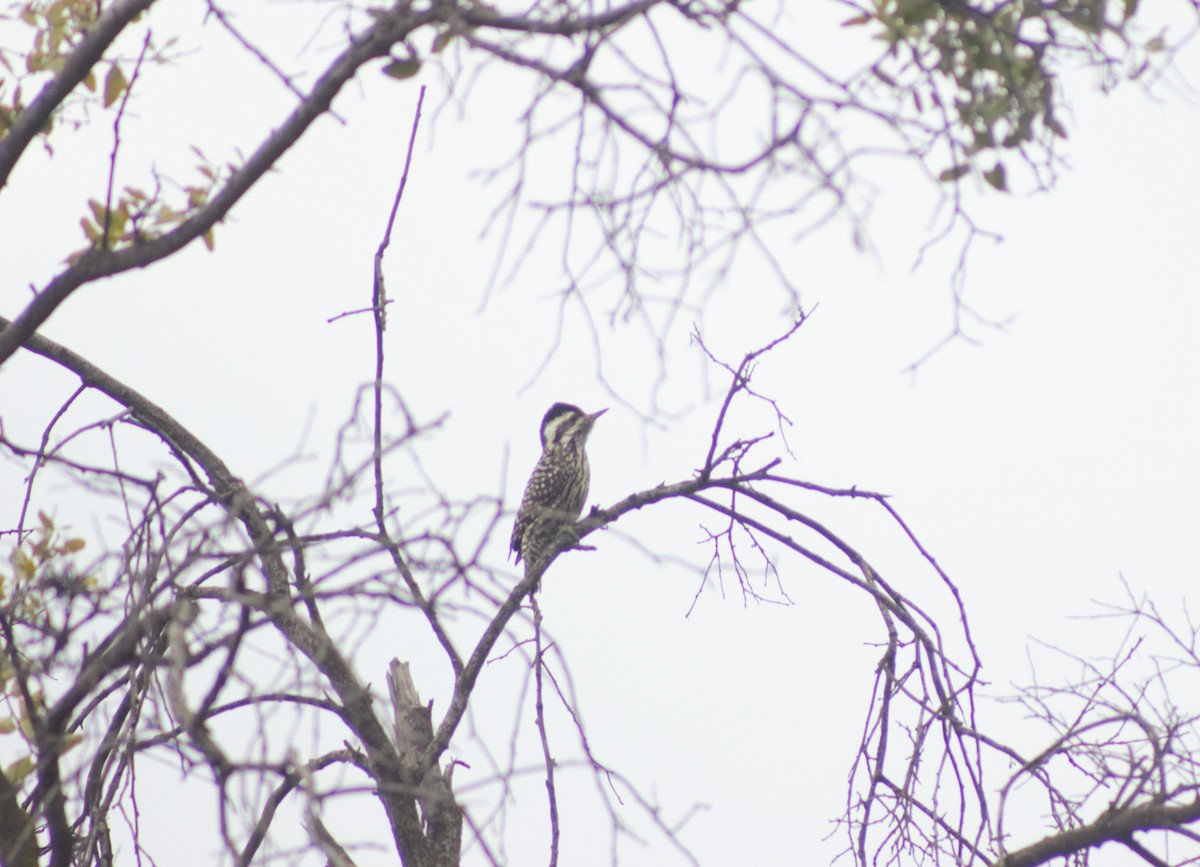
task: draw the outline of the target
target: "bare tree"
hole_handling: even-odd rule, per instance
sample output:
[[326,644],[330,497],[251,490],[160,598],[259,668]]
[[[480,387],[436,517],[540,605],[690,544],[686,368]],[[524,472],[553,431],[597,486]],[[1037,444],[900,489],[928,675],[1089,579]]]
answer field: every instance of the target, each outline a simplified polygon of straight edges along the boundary
[[[543,742],[554,863],[558,837],[554,758],[542,721],[547,694],[564,704],[587,739],[557,665],[551,665],[534,592],[544,570],[536,567],[511,587],[483,553],[492,531],[506,532],[497,501],[443,502],[413,523],[403,522],[381,483],[383,462],[434,426],[413,421],[399,437],[385,442],[378,409],[366,410],[378,445],[358,464],[340,465],[313,506],[292,515],[253,496],[216,456],[164,411],[62,347],[35,335],[26,347],[67,368],[119,405],[119,413],[101,424],[27,449],[5,440],[5,449],[30,461],[29,502],[37,476],[55,469],[116,498],[128,520],[128,537],[99,568],[80,572],[73,558],[80,548],[44,516],[26,531],[3,608],[6,692],[30,751],[4,794],[12,815],[4,840],[7,863],[63,863],[110,863],[113,825],[139,765],[162,753],[211,780],[219,795],[219,822],[230,861],[250,864],[276,829],[278,808],[290,798],[302,801],[311,848],[334,864],[352,863],[350,853],[320,817],[325,804],[369,790],[404,864],[457,864],[465,836],[497,864],[481,819],[464,812],[453,789],[455,762],[446,758],[488,660],[522,652],[532,667],[536,726]],[[884,498],[866,491],[828,489],[780,472],[780,460],[756,457],[775,436],[738,437],[728,432],[741,404],[758,399],[749,375],[780,340],[726,367],[730,383],[694,476],[638,492],[588,515],[576,528],[579,542],[631,512],[682,499],[721,522],[711,531],[711,566],[750,596],[764,592],[749,576],[766,565],[783,595],[803,562],[869,596],[879,613],[877,674],[842,821],[854,862],[1029,865],[1082,856],[1104,843],[1119,842],[1151,864],[1179,863],[1151,852],[1195,840],[1195,717],[1175,708],[1167,679],[1200,672],[1192,626],[1180,633],[1146,601],[1116,612],[1169,641],[1158,670],[1142,681],[1122,682],[1141,644],[1122,647],[1107,669],[1082,660],[1083,679],[1014,696],[1052,731],[1045,749],[1026,755],[978,722],[979,665],[957,589]],[[327,627],[332,611],[365,617],[378,600],[410,609],[440,644],[454,676],[449,704],[435,719],[402,662],[391,665],[388,708]],[[851,544],[813,516],[830,497],[883,509],[940,580],[947,598],[917,605]],[[154,478],[74,460],[66,453],[88,434],[112,440],[118,457],[147,432],[157,435],[179,472]],[[280,719],[309,715],[340,731],[342,746],[317,755],[280,754],[270,738]],[[364,478],[375,492],[375,522],[301,530]],[[1054,827],[1038,842],[1011,845],[1006,823],[1014,800],[1029,800],[1028,779],[1041,794]],[[476,610],[482,627],[454,637],[446,612]],[[589,753],[590,770],[616,795],[629,785]],[[264,680],[247,658],[253,649],[274,654],[280,670]],[[462,531],[468,514],[483,511],[486,524],[479,539]],[[948,604],[956,618],[933,618],[924,607]],[[360,782],[322,783],[338,767]],[[492,789],[500,800],[512,768],[499,773]],[[385,398],[383,381],[371,388],[376,409]],[[248,798],[240,779],[263,780]],[[317,573],[308,565],[315,557],[330,565]],[[1158,831],[1158,844],[1134,836]]]
[[[912,158],[946,191],[949,217],[933,234],[974,230],[957,185],[971,175],[1003,191],[1015,166],[1052,183],[1060,122],[1054,70],[1077,57],[1116,79],[1152,75],[1169,65],[1170,45],[1136,33],[1136,4],[845,3],[849,25],[882,37],[877,58],[850,73],[825,67],[779,37],[773,26],[786,10],[657,0],[603,6],[558,2],[511,10],[455,1],[337,9],[339,51],[325,66],[295,78],[240,30],[228,10],[209,3],[209,15],[295,96],[293,111],[235,164],[199,163],[196,181],[174,185],[149,166],[138,183],[117,167],[127,110],[140,78],[174,55],[156,30],[158,3],[32,3],[19,10],[31,43],[0,55],[7,67],[27,70],[0,83],[0,189],[36,140],[51,144],[59,128],[105,111],[114,124],[105,195],[82,215],[86,242],[12,320],[0,318],[0,363],[22,350],[70,372],[80,383],[32,444],[0,439],[26,478],[0,605],[1,677],[8,725],[25,746],[0,777],[0,862],[6,865],[112,864],[122,851],[143,850],[138,778],[165,761],[212,790],[225,859],[238,865],[290,855],[351,865],[362,842],[385,838],[408,867],[458,864],[469,847],[483,863],[506,862],[498,819],[521,768],[500,758],[488,773],[473,768],[469,806],[452,748],[470,727],[485,667],[500,660],[528,671],[520,702],[533,710],[510,734],[538,739],[552,866],[560,854],[559,761],[545,721],[550,706],[570,717],[616,838],[630,832],[617,805],[628,800],[684,860],[699,860],[650,798],[592,752],[563,659],[543,623],[534,592],[544,572],[635,512],[683,503],[706,529],[709,555],[700,580],[721,580],[751,598],[786,599],[798,573],[846,584],[875,607],[876,673],[840,821],[853,862],[1026,865],[1086,857],[1104,843],[1120,844],[1150,864],[1178,863],[1199,817],[1194,716],[1173,706],[1170,679],[1199,671],[1193,626],[1169,623],[1146,601],[1115,612],[1168,644],[1151,677],[1124,677],[1143,645],[1134,641],[1105,667],[1083,661],[1079,681],[1015,695],[1050,731],[1039,751],[1017,748],[981,719],[980,661],[957,588],[883,495],[804,481],[785,464],[787,409],[753,387],[752,376],[807,319],[783,266],[775,270],[796,315],[775,340],[731,363],[700,344],[724,393],[691,472],[590,510],[552,556],[518,580],[497,560],[511,517],[501,496],[454,500],[423,472],[416,448],[442,421],[418,416],[388,383],[383,351],[389,301],[382,274],[392,221],[377,252],[368,313],[374,318],[375,368],[330,460],[326,484],[298,504],[271,503],[168,411],[38,330],[81,286],[164,260],[198,239],[212,246],[217,227],[372,61],[402,80],[436,64],[452,88],[469,94],[471,77],[498,66],[529,87],[521,147],[494,171],[511,184],[497,213],[508,258],[520,260],[521,205],[564,225],[565,298],[594,312],[586,289],[601,261],[621,273],[623,290],[607,312],[645,321],[649,340],[660,340],[687,304],[702,308],[701,274],[717,280],[747,248],[776,263],[768,232],[776,220],[805,233],[836,216],[858,221],[854,169],[879,150]],[[835,500],[882,512],[936,581],[937,593],[913,599],[823,514]],[[403,659],[384,670],[363,670],[353,654],[384,606],[404,611],[407,627],[436,646],[450,675],[443,709]],[[85,544],[40,509],[46,478],[65,479],[120,523],[101,558],[84,564]],[[649,239],[657,232],[683,241],[664,315],[649,314],[641,279],[663,267]],[[552,201],[533,200],[537,155],[566,141],[574,172]],[[732,59],[714,80],[686,62],[693,40],[715,40]],[[749,105],[757,122],[732,143],[709,144],[733,103]],[[1012,834],[1014,803],[1033,801],[1046,817],[1041,838]],[[367,803],[377,835],[338,825],[337,809]],[[303,752],[289,732],[314,729],[323,748]],[[99,394],[106,408],[77,423],[76,407]],[[750,410],[767,408],[770,425],[754,429]],[[385,480],[398,467],[410,484],[396,491]]]
[[[504,223],[504,254],[521,259],[514,221],[532,183],[528,170],[551,148],[575,153],[574,166],[555,200],[529,202],[536,212],[565,221],[564,259],[571,299],[587,303],[585,289],[597,270],[614,264],[626,278],[613,310],[646,319],[656,334],[675,319],[649,320],[638,275],[678,273],[674,304],[694,303],[693,277],[721,281],[740,251],[750,250],[773,263],[782,289],[795,301],[797,291],[769,243],[768,226],[782,220],[793,237],[838,216],[850,219],[865,243],[854,181],[856,168],[881,154],[913,160],[947,188],[948,215],[935,237],[962,227],[975,234],[957,183],[974,172],[999,191],[1009,187],[1010,162],[1023,167],[1043,186],[1054,181],[1056,141],[1067,133],[1057,113],[1056,71],[1079,61],[1101,70],[1110,86],[1128,78],[1149,80],[1169,69],[1173,46],[1160,34],[1138,34],[1135,4],[1090,0],[1068,4],[846,3],[846,26],[861,27],[881,45],[873,62],[846,70],[808,58],[781,37],[786,8],[652,0],[624,4],[540,3],[516,11],[472,3],[397,3],[391,6],[337,6],[344,47],[332,61],[298,81],[254,43],[219,4],[208,3],[210,16],[296,98],[292,111],[258,142],[241,145],[248,156],[221,166],[202,157],[194,179],[174,182],[147,164],[132,170],[120,163],[126,109],[138,80],[154,65],[173,60],[170,25],[158,36],[154,0],[131,0],[104,7],[83,3],[27,4],[16,17],[29,25],[29,43],[5,48],[6,66],[28,72],[11,76],[0,96],[0,190],[32,144],[102,108],[115,115],[106,192],[82,214],[87,244],[24,308],[0,339],[2,363],[80,286],[162,260],[199,238],[211,246],[217,225],[324,113],[341,90],[374,61],[391,57],[383,71],[398,78],[412,77],[433,59],[449,57],[442,70],[450,89],[468,92],[477,76],[496,70],[533,94],[517,118],[524,128],[522,144],[495,172],[512,183],[495,216]],[[692,52],[713,47],[729,57],[715,76],[689,62]],[[664,259],[649,241],[652,232],[683,241],[683,260]],[[750,114],[735,137],[721,119],[731,104]],[[577,225],[577,212],[594,218],[589,232]],[[563,120],[562,99],[574,105]]]

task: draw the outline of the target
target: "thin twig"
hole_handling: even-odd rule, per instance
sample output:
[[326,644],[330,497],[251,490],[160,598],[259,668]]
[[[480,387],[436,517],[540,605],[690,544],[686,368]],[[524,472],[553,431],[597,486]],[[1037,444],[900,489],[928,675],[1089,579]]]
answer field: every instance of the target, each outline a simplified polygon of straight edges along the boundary
[[125,86],[120,105],[113,123],[113,145],[110,157],[110,165],[107,182],[104,219],[101,235],[101,245],[106,248],[112,248],[111,229],[113,192],[115,183],[117,159],[121,141],[121,125],[125,115],[126,108],[134,86],[140,74],[145,57],[151,42],[152,31],[148,30],[145,35],[141,49],[130,78]]
[[541,742],[546,772],[545,784],[547,789],[550,823],[550,852],[549,867],[557,867],[558,859],[560,829],[557,796],[555,782],[555,762],[550,748],[545,721],[543,697],[543,685],[544,649],[542,643],[542,615],[535,593],[530,598],[534,616],[534,631],[535,653],[533,662],[535,677],[535,720]]

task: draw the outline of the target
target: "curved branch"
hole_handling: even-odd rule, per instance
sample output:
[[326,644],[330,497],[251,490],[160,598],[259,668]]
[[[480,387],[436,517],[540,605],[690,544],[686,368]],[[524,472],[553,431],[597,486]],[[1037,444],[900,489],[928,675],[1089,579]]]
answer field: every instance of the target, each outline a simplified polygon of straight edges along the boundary
[[[190,217],[170,232],[148,241],[118,250],[94,249],[84,254],[64,272],[52,280],[0,334],[0,366],[4,363],[48,318],[73,292],[85,284],[126,271],[147,266],[174,253],[205,233],[226,216],[233,207],[300,138],[314,121],[329,109],[336,95],[364,64],[388,54],[393,45],[407,37],[413,30],[433,20],[431,12],[413,13],[399,3],[390,14],[382,15],[361,35],[352,39],[348,48],[334,61],[284,123],[271,132],[244,164],[233,173],[221,189]],[[137,0],[147,6],[151,0]]]
[[343,764],[360,765],[358,757],[352,750],[344,749],[328,753],[307,762],[302,766],[290,769],[285,773],[283,780],[270,795],[248,839],[238,857],[239,866],[250,865],[266,837],[278,808],[294,789],[317,772],[335,764]]
[[0,190],[5,186],[12,170],[34,137],[44,128],[54,112],[75,87],[85,79],[110,45],[131,22],[151,6],[156,0],[118,0],[98,17],[66,60],[62,68],[17,118],[0,144]]
[[[386,731],[374,711],[372,695],[359,681],[350,664],[325,633],[310,626],[297,614],[290,589],[288,571],[282,557],[283,546],[275,541],[272,527],[245,486],[214,453],[174,418],[142,395],[64,347],[39,335],[30,335],[24,347],[61,365],[119,403],[171,446],[194,460],[204,471],[213,487],[213,498],[247,530],[254,554],[260,559],[270,587],[262,609],[289,643],[315,664],[337,694],[344,708],[344,719],[364,745],[369,758],[381,781],[403,780],[398,757]],[[413,803],[394,786],[381,785],[380,792],[397,846],[401,852],[412,852],[421,845],[421,829]],[[0,316],[1,337],[12,329],[8,320]]]
[[[456,681],[450,705],[430,744],[424,751],[418,763],[418,772],[423,774],[432,768],[446,748],[465,712],[476,682],[496,642],[523,601],[537,586],[544,572],[564,548],[558,550],[535,567],[531,568],[504,600],[484,631]],[[579,539],[631,512],[663,500],[687,496],[710,488],[727,488],[762,476],[779,462],[775,461],[752,474],[721,479],[696,479],[669,485],[664,483],[650,489],[632,494],[608,509],[594,508],[587,518],[574,526],[574,537]]]
[[1049,836],[1035,843],[1004,856],[992,863],[991,867],[1035,867],[1057,858],[1064,857],[1111,842],[1128,841],[1136,831],[1169,830],[1200,820],[1200,797],[1188,803],[1173,805],[1152,802],[1114,812],[1107,812],[1089,824]]

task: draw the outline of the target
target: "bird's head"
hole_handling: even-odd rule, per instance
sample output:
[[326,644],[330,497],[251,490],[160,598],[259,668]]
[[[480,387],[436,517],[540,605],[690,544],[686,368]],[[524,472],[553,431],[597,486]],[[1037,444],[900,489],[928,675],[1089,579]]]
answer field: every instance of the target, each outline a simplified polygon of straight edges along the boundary
[[560,402],[552,405],[543,418],[540,430],[541,442],[544,449],[565,445],[574,439],[585,440],[595,422],[608,409],[603,409],[591,414],[586,413],[576,406]]

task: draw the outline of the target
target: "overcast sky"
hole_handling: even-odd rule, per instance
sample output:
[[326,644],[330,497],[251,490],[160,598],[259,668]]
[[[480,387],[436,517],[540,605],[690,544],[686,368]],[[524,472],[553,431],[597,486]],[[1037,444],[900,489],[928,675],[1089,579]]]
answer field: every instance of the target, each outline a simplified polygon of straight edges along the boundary
[[[1153,99],[1135,84],[1105,96],[1089,73],[1069,75],[1067,168],[1051,191],[1032,194],[1013,171],[1015,195],[971,196],[977,223],[1005,239],[976,241],[967,263],[966,301],[1005,327],[967,326],[978,342],[954,341],[913,372],[907,370],[949,331],[953,311],[949,265],[959,249],[951,239],[911,270],[937,202],[916,174],[884,160],[870,167],[872,251],[856,252],[843,222],[785,252],[810,319],[790,343],[763,363],[756,383],[788,412],[790,452],[769,444],[801,479],[885,492],[961,589],[994,695],[1028,679],[1031,636],[1087,654],[1115,648],[1112,625],[1071,618],[1096,611],[1091,600],[1122,601],[1121,577],[1171,610],[1196,596],[1200,510],[1200,295],[1196,268],[1200,223],[1200,109],[1184,91],[1161,85]],[[627,539],[703,563],[701,517],[677,505],[659,516],[636,515],[595,539],[597,552],[560,559],[541,593],[546,622],[568,660],[595,754],[633,779],[674,819],[703,802],[682,837],[704,864],[818,863],[842,845],[821,840],[840,808],[881,636],[866,599],[795,563],[780,571],[794,607],[746,603],[733,586],[699,588],[696,573],[653,565]],[[334,435],[371,372],[373,346],[368,318],[327,319],[369,305],[371,269],[407,141],[418,85],[368,75],[335,103],[346,125],[326,119],[217,229],[214,254],[196,244],[166,263],[79,290],[43,330],[165,407],[272,500],[319,492]],[[689,341],[690,319],[666,340],[671,378],[659,397],[674,418],[643,419],[656,374],[651,356],[602,320],[603,381],[588,329],[572,310],[554,355],[560,247],[534,244],[520,278],[487,294],[495,243],[478,239],[483,221],[503,191],[471,173],[498,161],[512,131],[511,106],[486,88],[460,112],[431,73],[424,121],[389,258],[388,377],[420,418],[449,417],[421,453],[427,471],[453,495],[501,494],[513,505],[537,456],[539,417],[557,399],[610,410],[592,435],[592,502],[611,504],[634,490],[687,477],[707,449],[706,430],[725,382]],[[108,122],[96,131],[58,137],[54,155],[30,154],[0,198],[0,311],[11,318],[83,240],[77,224],[87,198],[102,194]],[[198,77],[185,62],[153,72],[127,143],[129,166],[150,154],[163,171],[183,173],[194,162],[185,146],[228,128],[209,156],[222,161],[283,115],[284,97],[274,85],[216,86],[244,71],[244,57],[224,46],[223,79]],[[714,294],[700,328],[710,349],[731,362],[783,331],[785,298],[748,265]],[[19,354],[0,371],[0,412],[6,436],[29,446],[75,382],[43,360]],[[443,708],[449,685],[445,664],[387,613],[355,659],[364,679],[380,685],[389,658],[412,659],[419,689]],[[900,587],[924,583],[893,529],[868,510],[830,509],[825,517]],[[606,840],[588,776],[564,808],[564,857],[572,866],[609,863]],[[544,790],[536,775],[514,797],[510,857],[544,858]],[[103,522],[63,487],[43,489],[37,504],[87,533]],[[0,465],[0,527],[14,526],[19,473]],[[623,864],[672,864],[669,846],[623,847]],[[188,827],[146,803],[142,822],[168,840]],[[1200,83],[1200,53],[1193,44],[1179,57],[1180,76]],[[502,706],[507,674],[481,688]],[[361,836],[371,838],[384,819],[367,811]],[[571,729],[558,718],[557,742],[572,751]],[[487,767],[465,738],[455,751]],[[386,854],[362,853],[362,863],[391,863]],[[477,723],[503,732],[509,717]],[[393,484],[412,484],[397,461]]]

